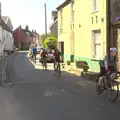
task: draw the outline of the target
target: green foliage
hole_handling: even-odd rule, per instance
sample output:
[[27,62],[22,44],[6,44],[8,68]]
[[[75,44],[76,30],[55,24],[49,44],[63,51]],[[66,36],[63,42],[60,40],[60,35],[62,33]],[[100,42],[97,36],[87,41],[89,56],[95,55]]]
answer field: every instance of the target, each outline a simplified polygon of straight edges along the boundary
[[56,37],[52,36],[49,37],[44,40],[44,44],[45,48],[55,49],[57,45],[57,41]]
[[42,46],[45,47],[46,47],[45,42],[46,44],[45,40],[48,38],[51,37],[55,37],[52,39],[56,38],[56,36],[51,34],[52,33],[48,33],[47,36],[49,37],[46,38],[46,35],[45,34],[41,34],[40,36],[42,39],[42,44],[43,42]]

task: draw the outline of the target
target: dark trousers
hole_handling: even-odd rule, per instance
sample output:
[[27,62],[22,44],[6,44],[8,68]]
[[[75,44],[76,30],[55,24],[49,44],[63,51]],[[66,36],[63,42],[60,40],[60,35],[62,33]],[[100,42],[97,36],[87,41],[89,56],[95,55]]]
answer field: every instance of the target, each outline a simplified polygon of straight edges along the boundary
[[36,54],[35,52],[32,56],[32,60],[33,58],[36,64]]

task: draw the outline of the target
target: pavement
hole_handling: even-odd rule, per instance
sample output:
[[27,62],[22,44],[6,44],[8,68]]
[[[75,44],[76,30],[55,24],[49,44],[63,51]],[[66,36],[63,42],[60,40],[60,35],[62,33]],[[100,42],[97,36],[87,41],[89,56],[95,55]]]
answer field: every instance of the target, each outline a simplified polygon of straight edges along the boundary
[[119,120],[120,118],[120,99],[118,99],[115,103],[111,103],[107,100],[107,96],[105,92],[102,96],[97,96],[95,92],[95,83],[85,80],[84,80],[79,76],[69,73],[65,71],[62,71],[62,76],[60,77],[56,76],[54,73],[52,65],[50,63],[47,71],[43,70],[40,64],[39,65],[31,63],[31,62],[27,56],[27,52],[20,52],[15,56],[14,56],[10,59],[8,64],[9,78],[11,79],[12,83],[13,84],[4,84],[6,85],[0,87],[0,97],[1,95],[0,104],[0,120],[75,120],[102,120],[100,119],[107,120]]

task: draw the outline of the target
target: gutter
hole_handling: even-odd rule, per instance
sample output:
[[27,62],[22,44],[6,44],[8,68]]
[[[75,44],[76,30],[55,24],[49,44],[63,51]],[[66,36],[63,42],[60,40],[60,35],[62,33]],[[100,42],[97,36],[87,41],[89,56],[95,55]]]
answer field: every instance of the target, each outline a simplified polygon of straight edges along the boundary
[[108,53],[110,48],[111,39],[110,35],[111,31],[111,9],[110,4],[111,6],[110,2],[111,4],[110,0],[106,0],[106,26],[107,30],[106,35],[106,53]]

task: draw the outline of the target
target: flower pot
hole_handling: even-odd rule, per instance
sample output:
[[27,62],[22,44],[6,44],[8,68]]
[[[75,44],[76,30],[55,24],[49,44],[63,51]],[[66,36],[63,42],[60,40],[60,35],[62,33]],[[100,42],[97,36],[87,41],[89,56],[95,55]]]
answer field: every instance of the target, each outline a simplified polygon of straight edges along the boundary
[[67,61],[67,65],[70,65],[72,63],[69,61]]
[[84,66],[83,69],[84,72],[88,72],[88,66]]

